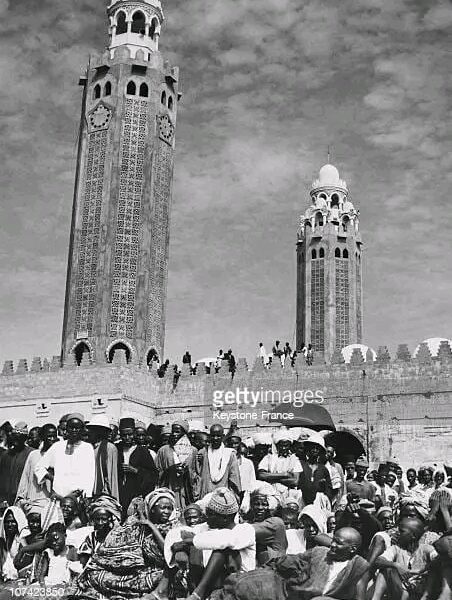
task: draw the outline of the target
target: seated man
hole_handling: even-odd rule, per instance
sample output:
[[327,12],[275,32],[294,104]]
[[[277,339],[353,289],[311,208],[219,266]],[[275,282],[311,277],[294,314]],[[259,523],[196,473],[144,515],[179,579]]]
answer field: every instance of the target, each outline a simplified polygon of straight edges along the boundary
[[424,524],[420,519],[412,518],[403,518],[398,524],[398,538],[397,543],[393,543],[382,555],[375,559],[374,565],[381,570],[376,579],[375,589],[371,600],[381,600],[386,597],[390,600],[408,600],[412,598],[421,598],[426,590],[429,569],[437,555],[436,551],[431,545],[418,543],[424,532]]
[[[346,527],[336,531],[330,548],[317,546],[302,554],[290,557],[285,557],[286,568],[290,560],[295,567],[298,562],[300,572],[304,568],[308,567],[309,576],[306,581],[291,591],[290,580],[288,581],[289,599],[304,600],[325,600],[333,598],[342,599],[365,600],[368,581],[368,562],[357,554],[361,544],[361,536],[355,529]],[[280,572],[280,566],[276,567]]]
[[[179,536],[170,533],[165,540],[165,557],[170,567],[176,564],[184,569],[192,555],[190,551],[192,547],[202,552],[202,558],[204,569],[188,600],[204,600],[215,590],[221,588],[226,577],[233,572],[245,572],[254,570],[256,566],[256,550],[255,533],[252,525],[246,523],[236,524],[235,519],[239,509],[235,494],[227,488],[217,488],[212,494],[206,510],[207,523],[196,525],[192,529],[183,527],[179,531]],[[181,541],[177,541],[178,536]]]

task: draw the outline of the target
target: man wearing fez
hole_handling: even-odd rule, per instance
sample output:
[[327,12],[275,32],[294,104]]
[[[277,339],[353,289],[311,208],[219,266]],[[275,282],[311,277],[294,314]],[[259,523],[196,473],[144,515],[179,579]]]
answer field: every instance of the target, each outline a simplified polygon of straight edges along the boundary
[[132,418],[124,418],[120,420],[119,429],[120,440],[117,445],[118,455],[118,465],[119,497],[125,516],[128,508],[133,498],[146,495],[154,489],[158,480],[158,473],[153,459],[148,450],[145,446],[136,445],[135,440],[135,420]]
[[35,473],[38,483],[42,483],[46,479],[51,481],[54,496],[59,500],[69,495],[83,495],[92,497],[95,479],[95,457],[92,445],[82,440],[85,428],[85,418],[79,413],[68,414],[66,425],[66,439],[54,443],[42,457],[35,467]]

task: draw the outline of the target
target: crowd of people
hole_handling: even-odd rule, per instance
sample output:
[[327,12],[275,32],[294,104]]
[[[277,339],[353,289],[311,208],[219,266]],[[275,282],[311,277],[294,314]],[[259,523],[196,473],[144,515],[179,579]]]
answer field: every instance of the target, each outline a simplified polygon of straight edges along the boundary
[[298,600],[335,598],[339,600],[444,600],[452,598],[452,468],[429,464],[405,470],[391,460],[371,470],[365,456],[336,459],[336,452],[320,433],[307,430],[284,429],[243,439],[234,422],[227,433],[219,422],[206,429],[202,422],[178,420],[162,428],[125,417],[116,424],[101,414],[88,421],[79,412],[63,416],[58,423],[28,429],[26,422],[4,423],[0,428],[0,573],[2,586],[26,585],[30,589],[60,587],[67,598],[112,599],[145,597],[150,600]]
[[[313,365],[314,355],[314,350],[311,343],[306,344],[303,342],[299,350],[293,350],[289,342],[282,346],[280,341],[276,340],[271,352],[267,353],[263,343],[259,342],[258,355],[266,368],[270,368],[273,363],[279,361],[284,368],[287,360],[294,367],[297,356],[302,356],[308,366]],[[182,364],[187,366],[191,374],[195,374],[199,368],[203,368],[207,374],[213,372],[218,373],[225,364],[228,370],[233,376],[236,370],[236,359],[231,348],[225,353],[223,349],[219,349],[217,356],[213,358],[207,363],[203,361],[196,363],[192,363],[192,357],[188,349],[182,357]],[[168,358],[160,364],[158,353],[153,349],[148,356],[148,367],[156,372],[159,378],[165,377],[170,367],[170,362]],[[181,374],[181,370],[177,364],[172,366],[173,382],[175,387]]]

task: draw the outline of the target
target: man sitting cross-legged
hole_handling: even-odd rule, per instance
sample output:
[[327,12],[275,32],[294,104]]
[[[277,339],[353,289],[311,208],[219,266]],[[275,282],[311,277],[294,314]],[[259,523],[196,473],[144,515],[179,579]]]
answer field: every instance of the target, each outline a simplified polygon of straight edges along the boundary
[[[368,562],[357,553],[361,543],[361,536],[354,528],[344,527],[336,531],[330,548],[317,546],[306,552],[295,556],[288,556],[280,560],[277,570],[281,573],[281,566],[287,571],[288,566],[300,571],[307,568],[309,575],[308,579],[289,595],[289,599],[304,600],[350,599],[359,600],[364,600],[368,581]],[[290,579],[287,583],[289,591],[291,590]]]
[[205,568],[188,600],[205,600],[213,591],[221,588],[226,577],[233,572],[244,572],[254,570],[256,566],[256,552],[255,533],[252,525],[246,523],[242,524],[235,524],[235,518],[239,509],[235,494],[228,489],[223,487],[215,490],[211,495],[206,511],[207,522],[190,528],[182,527],[176,535],[168,535],[165,541],[165,556],[170,567],[176,564],[181,568],[185,569],[192,555],[191,548],[202,551],[202,561]]
[[424,523],[418,518],[404,518],[399,522],[397,542],[392,544],[375,560],[374,565],[380,569],[380,573],[377,575],[374,593],[371,600],[381,600],[386,597],[390,600],[408,600],[412,598],[428,597],[427,588],[428,573],[433,561],[438,556],[432,545],[419,543],[420,539],[424,532]]

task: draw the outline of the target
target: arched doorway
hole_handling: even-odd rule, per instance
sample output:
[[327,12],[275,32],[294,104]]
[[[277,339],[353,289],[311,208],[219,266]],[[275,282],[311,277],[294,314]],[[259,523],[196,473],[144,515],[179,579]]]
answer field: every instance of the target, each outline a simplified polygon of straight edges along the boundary
[[80,342],[74,347],[73,352],[74,357],[76,363],[79,367],[83,360],[85,362],[91,358],[91,350],[86,342]]
[[118,342],[114,344],[113,344],[108,351],[107,357],[109,363],[112,363],[116,351],[119,350],[124,350],[125,352],[126,359],[127,363],[129,363],[131,359],[131,351],[129,347],[129,346],[122,342]]

